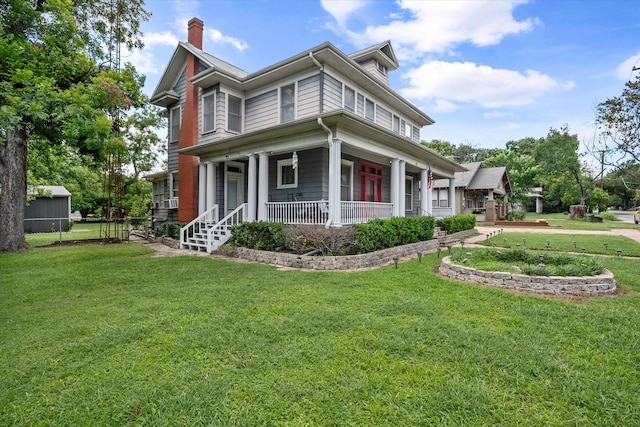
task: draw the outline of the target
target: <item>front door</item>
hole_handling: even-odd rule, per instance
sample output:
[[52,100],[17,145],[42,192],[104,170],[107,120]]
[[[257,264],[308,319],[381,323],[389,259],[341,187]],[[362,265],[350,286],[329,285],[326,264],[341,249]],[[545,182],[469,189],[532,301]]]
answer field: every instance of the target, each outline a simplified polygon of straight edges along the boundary
[[361,201],[374,202],[382,202],[382,166],[361,162],[359,166],[359,179],[360,185],[359,198]]
[[236,162],[227,162],[225,168],[225,208],[226,214],[231,212],[244,202],[244,164]]

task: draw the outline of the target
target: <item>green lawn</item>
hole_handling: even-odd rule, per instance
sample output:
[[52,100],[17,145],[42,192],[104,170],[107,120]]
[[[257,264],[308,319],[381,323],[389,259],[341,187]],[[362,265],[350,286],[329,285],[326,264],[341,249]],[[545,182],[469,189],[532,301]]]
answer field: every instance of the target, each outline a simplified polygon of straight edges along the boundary
[[578,219],[570,219],[568,214],[557,213],[551,214],[539,214],[527,213],[525,217],[525,221],[535,221],[539,219],[545,219],[551,226],[560,227],[567,229],[584,230],[609,230],[619,228],[639,228],[639,226],[632,223],[628,223],[621,221],[611,221],[605,220],[601,223],[591,222],[586,218]]
[[282,271],[266,265],[238,263],[193,256],[157,258],[141,245],[127,243],[120,245],[89,245],[33,249],[21,254],[0,254],[0,425],[7,426],[191,426],[208,425],[231,426],[343,426],[482,426],[493,425],[516,426],[636,426],[640,417],[640,280],[637,259],[603,258],[625,290],[621,296],[578,300],[547,299],[445,280],[432,272],[440,260],[433,254],[392,267],[354,273]]
[[[107,233],[107,231],[105,223],[95,222],[79,222],[74,224],[69,232],[38,233],[26,234],[26,238],[27,242],[31,247],[44,246],[50,245],[62,241],[78,240],[97,239],[104,238]],[[111,224],[111,234],[115,234],[114,224]]]

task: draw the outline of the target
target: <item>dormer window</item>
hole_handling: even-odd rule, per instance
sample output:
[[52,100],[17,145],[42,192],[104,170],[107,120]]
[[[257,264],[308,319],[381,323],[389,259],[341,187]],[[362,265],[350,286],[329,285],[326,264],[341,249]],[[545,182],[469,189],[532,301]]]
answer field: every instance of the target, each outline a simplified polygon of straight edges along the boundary
[[380,62],[377,62],[377,67],[379,72],[384,75],[387,75],[387,70],[386,66],[382,65]]

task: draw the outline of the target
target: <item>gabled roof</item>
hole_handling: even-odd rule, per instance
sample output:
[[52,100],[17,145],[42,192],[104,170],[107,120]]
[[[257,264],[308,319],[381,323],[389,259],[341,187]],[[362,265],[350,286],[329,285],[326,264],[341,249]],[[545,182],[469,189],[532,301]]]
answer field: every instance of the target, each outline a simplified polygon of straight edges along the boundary
[[178,94],[172,90],[177,79],[185,67],[187,51],[194,54],[199,60],[204,69],[195,75],[190,81],[195,85],[205,89],[221,82],[230,87],[240,91],[249,91],[259,89],[294,73],[330,64],[332,68],[348,76],[356,83],[376,94],[380,99],[393,105],[419,126],[431,125],[435,121],[428,116],[389,87],[383,84],[362,68],[358,62],[373,56],[391,69],[399,67],[389,40],[357,52],[348,56],[330,43],[326,42],[289,58],[252,73],[240,69],[185,42],[180,42],[162,76],[151,98],[151,102],[165,107],[179,100]]
[[201,65],[208,69],[212,68],[233,76],[239,79],[246,77],[249,73],[199,49],[187,42],[180,41],[176,48],[151,97],[151,103],[163,105],[173,103],[179,99],[178,94],[172,90],[177,77],[185,67],[187,54],[189,52],[199,59]]
[[390,41],[385,41],[385,42],[360,50],[349,55],[349,57],[357,62],[361,62],[368,59],[373,58],[383,65],[389,70],[395,70],[399,68],[398,62]]
[[[511,189],[506,167],[493,167],[483,168],[481,162],[473,162],[462,165],[468,170],[464,172],[456,172],[454,176],[455,178],[455,186],[461,188],[468,190],[495,190],[500,188],[503,181],[506,183],[505,188],[506,192],[510,193]],[[434,181],[434,188],[444,188],[449,187],[449,181],[445,179],[439,179]]]
[[63,186],[50,186],[43,185],[39,186],[28,186],[28,194],[38,196],[42,195],[42,197],[68,197],[72,194]]

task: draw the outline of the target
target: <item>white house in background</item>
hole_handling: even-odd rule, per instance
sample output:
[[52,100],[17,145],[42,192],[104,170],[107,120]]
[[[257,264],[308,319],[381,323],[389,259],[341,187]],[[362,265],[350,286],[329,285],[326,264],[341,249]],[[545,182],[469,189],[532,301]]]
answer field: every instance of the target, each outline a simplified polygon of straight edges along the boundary
[[480,161],[462,165],[468,170],[455,173],[455,191],[453,195],[449,179],[439,179],[435,180],[432,200],[433,210],[436,214],[441,209],[448,209],[455,205],[455,214],[476,214],[479,221],[493,221],[505,218],[508,212],[508,197],[512,191],[506,167],[483,167]]
[[[203,22],[194,17],[188,24],[188,41],[179,43],[150,101],[163,108],[169,123],[168,171],[147,177],[154,185],[154,217],[158,220],[177,220],[191,223],[182,230],[181,247],[212,250],[228,238],[228,227],[241,221],[277,221],[292,224],[314,224],[335,227],[395,216],[432,214],[431,193],[427,187],[428,175],[448,181],[465,168],[420,144],[420,129],[435,122],[390,87],[388,74],[399,67],[391,43],[387,41],[348,55],[327,42],[255,72],[246,72],[202,50]],[[438,210],[439,214],[452,214],[454,205],[447,210]]]

